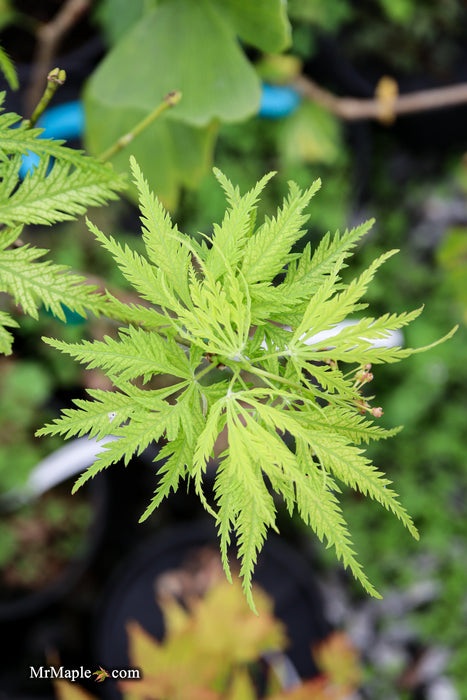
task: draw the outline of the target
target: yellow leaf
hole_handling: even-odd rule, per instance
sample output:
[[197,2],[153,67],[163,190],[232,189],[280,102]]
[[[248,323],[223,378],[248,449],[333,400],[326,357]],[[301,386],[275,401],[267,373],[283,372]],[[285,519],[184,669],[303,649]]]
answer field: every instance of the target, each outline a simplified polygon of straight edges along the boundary
[[319,668],[333,684],[351,689],[357,689],[361,682],[362,678],[362,671],[359,662],[359,656],[358,652],[347,635],[342,632],[334,632],[321,643],[313,647],[313,655]]
[[235,672],[228,692],[226,696],[226,700],[257,700],[257,696],[255,688],[249,673],[244,669]]
[[[193,610],[196,622],[196,632],[199,645],[204,649],[205,653],[229,659],[234,663],[246,663],[257,659],[263,651],[274,649],[283,649],[286,645],[286,638],[283,626],[273,615],[271,601],[261,589],[255,589],[253,593],[259,615],[252,613],[242,593],[240,583],[236,578],[232,584],[225,581],[215,586],[208,592],[203,600],[198,602]],[[223,620],[221,634],[219,628],[219,620]]]
[[320,677],[307,681],[289,690],[285,691],[268,699],[271,700],[339,700],[343,700],[344,696],[340,694],[338,695],[329,689],[327,681],[322,675]]
[[55,680],[54,685],[57,700],[96,700],[94,696],[91,695],[74,683],[64,680]]

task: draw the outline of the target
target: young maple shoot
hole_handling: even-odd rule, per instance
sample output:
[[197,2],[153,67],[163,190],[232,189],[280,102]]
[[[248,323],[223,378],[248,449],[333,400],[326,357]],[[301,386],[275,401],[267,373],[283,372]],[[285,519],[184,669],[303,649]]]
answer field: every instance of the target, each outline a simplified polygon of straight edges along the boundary
[[[378,268],[396,251],[378,257],[360,276],[345,284],[340,275],[352,250],[371,225],[371,221],[343,234],[326,234],[314,252],[308,242],[301,255],[290,251],[304,233],[305,209],[320,186],[319,180],[304,192],[291,181],[288,195],[274,217],[255,223],[258,197],[272,175],[268,174],[244,196],[218,169],[214,172],[226,195],[228,207],[221,224],[215,224],[211,241],[199,243],[178,231],[156,197],[152,194],[134,158],[131,165],[140,200],[142,232],[147,254],[142,256],[88,224],[146,304],[126,305],[106,293],[113,315],[125,323],[116,336],[73,344],[51,339],[45,341],[91,368],[101,368],[112,381],[115,391],[89,390],[91,400],[75,400],[76,408],[64,410],[62,415],[38,433],[114,438],[77,482],[75,488],[120,459],[127,463],[154,441],[165,440],[157,460],[163,459],[156,490],[142,520],[188,477],[207,510],[216,518],[224,567],[229,578],[228,550],[235,532],[244,589],[252,608],[251,583],[253,569],[269,528],[276,529],[276,500],[280,495],[291,516],[295,510],[321,540],[326,542],[371,595],[379,596],[358,562],[338,500],[341,482],[369,496],[394,513],[416,539],[419,533],[386,478],[366,457],[360,445],[396,434],[374,424],[373,417],[381,414],[360,391],[370,378],[369,365],[400,360],[419,350],[397,347],[375,347],[375,342],[418,317],[420,309],[405,313],[361,318],[356,324],[342,328],[329,342],[315,337],[367,306],[360,301]],[[203,493],[203,476],[218,444],[219,435],[226,430],[228,437],[218,458],[213,501]],[[149,382],[157,374],[172,375],[169,387],[153,389]]]

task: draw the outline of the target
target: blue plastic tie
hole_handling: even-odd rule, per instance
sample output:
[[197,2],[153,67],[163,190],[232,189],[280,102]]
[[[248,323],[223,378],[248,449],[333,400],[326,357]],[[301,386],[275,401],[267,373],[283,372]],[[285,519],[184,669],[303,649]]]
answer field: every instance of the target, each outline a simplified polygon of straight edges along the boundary
[[260,117],[271,119],[279,119],[290,115],[296,110],[300,103],[301,99],[298,93],[292,88],[288,86],[282,86],[263,84],[259,114]]
[[[84,110],[81,101],[75,101],[62,104],[50,108],[41,116],[36,125],[44,130],[40,138],[63,139],[67,140],[81,137],[84,130]],[[29,151],[28,154],[23,156],[19,174],[22,179],[37,166],[40,160],[40,156],[36,153]]]

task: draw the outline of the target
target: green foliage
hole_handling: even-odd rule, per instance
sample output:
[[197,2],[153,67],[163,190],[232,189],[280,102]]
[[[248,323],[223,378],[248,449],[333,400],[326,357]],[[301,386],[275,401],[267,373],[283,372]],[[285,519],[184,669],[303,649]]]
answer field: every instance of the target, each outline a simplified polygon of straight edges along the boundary
[[450,230],[446,235],[437,253],[438,261],[447,274],[447,282],[464,310],[464,319],[467,323],[467,288],[465,282],[467,278],[467,233],[465,227],[458,227]]
[[[263,0],[253,3],[246,0],[204,0],[194,3],[190,0],[167,0],[157,3],[135,3],[135,7],[123,9],[123,15],[128,15],[130,29],[122,33],[122,25],[116,20],[121,4],[118,0],[107,0],[101,20],[112,36],[120,38],[89,80],[85,93],[87,132],[87,145],[91,153],[100,153],[134,123],[148,115],[166,94],[175,89],[182,91],[183,98],[178,108],[167,113],[135,140],[131,150],[144,169],[151,187],[168,208],[175,208],[181,185],[197,186],[211,163],[213,144],[218,122],[240,121],[257,112],[260,100],[260,80],[238,41],[238,36],[246,43],[268,52],[283,51],[290,44],[290,30],[283,3],[279,0]],[[117,157],[114,164],[127,170],[128,158]]]
[[[89,206],[99,205],[116,197],[116,192],[124,187],[124,178],[116,175],[111,167],[66,146],[60,141],[40,139],[41,129],[31,129],[17,114],[5,113],[0,116],[0,218],[4,227],[0,231],[0,291],[9,293],[24,312],[36,318],[41,304],[61,319],[66,320],[63,305],[85,317],[87,308],[99,313],[104,301],[96,292],[96,286],[82,286],[83,276],[69,274],[66,266],[54,264],[49,261],[37,261],[48,251],[20,243],[19,238],[24,224],[49,224],[72,219],[86,211]],[[8,328],[17,325],[5,311],[0,313],[0,351],[10,355],[13,338]],[[22,155],[31,151],[41,156],[40,164],[21,181],[19,175]],[[0,105],[5,96],[0,95]]]
[[319,0],[288,0],[289,12],[292,19],[310,23],[329,32],[335,31],[352,17],[352,8],[351,3],[346,0],[329,0],[325,4]]
[[[256,204],[270,174],[244,195],[219,171],[215,172],[230,204],[220,225],[215,223],[211,244],[197,243],[180,233],[151,191],[134,159],[131,166],[139,192],[146,256],[130,251],[89,224],[102,245],[110,251],[122,272],[151,307],[127,307],[121,311],[128,327],[120,329],[118,337],[72,345],[56,339],[46,341],[90,367],[100,367],[114,383],[116,391],[91,391],[91,400],[81,400],[38,434],[115,436],[90,469],[79,478],[76,487],[121,458],[127,463],[151,442],[165,438],[166,444],[160,456],[168,458],[159,470],[160,482],[143,519],[185,478],[190,478],[204,505],[217,519],[224,566],[229,576],[227,553],[233,530],[237,535],[244,589],[251,605],[251,575],[268,529],[275,528],[276,505],[271,490],[282,497],[290,514],[296,509],[303,520],[324,540],[371,594],[378,595],[357,561],[337,498],[342,483],[371,497],[397,516],[415,538],[419,535],[384,475],[366,457],[358,445],[392,435],[360,414],[380,415],[360,393],[368,363],[394,362],[415,352],[411,349],[374,347],[372,342],[416,319],[420,311],[363,318],[328,341],[312,338],[365,307],[360,301],[378,268],[394,251],[381,255],[358,277],[344,285],[340,274],[350,253],[372,222],[342,234],[326,235],[314,252],[308,244],[300,256],[290,251],[303,235],[306,218],[303,212],[319,186],[319,181],[303,192],[291,181],[288,195],[274,217],[256,225]],[[203,491],[203,474],[216,451],[221,453],[215,484],[215,503],[209,503]],[[154,375],[170,374],[175,382],[166,388],[144,388]],[[219,435],[227,430],[227,443],[220,446]],[[274,283],[288,266],[281,285]],[[343,373],[344,364],[351,364],[351,370]]]
[[44,454],[44,446],[39,441],[31,439],[33,432],[49,414],[43,412],[43,406],[49,395],[51,387],[51,380],[49,374],[39,363],[31,361],[14,362],[3,357],[0,360],[0,493],[16,488],[24,486],[31,468]]
[[318,105],[310,102],[302,103],[296,112],[285,122],[281,136],[284,161],[289,162],[322,163],[329,165],[336,165],[342,161],[342,143],[340,125],[338,119]]
[[[308,231],[295,247],[302,250],[308,240],[315,246],[326,231],[345,228],[350,216],[352,176],[348,149],[333,115],[323,113],[321,109],[309,109],[303,102],[292,116],[282,120],[251,119],[241,124],[221,124],[216,145],[216,165],[243,190],[248,189],[252,182],[259,180],[266,170],[275,170],[277,175],[262,194],[262,212],[273,215],[290,179],[304,189],[319,176],[324,184],[310,211]],[[212,171],[202,181],[196,192],[186,192],[176,212],[176,221],[182,229],[192,231],[209,231],[224,203],[222,192]]]
[[13,336],[7,328],[11,328],[18,327],[18,324],[13,320],[9,314],[3,311],[0,311],[0,353],[5,354],[10,354],[13,340]]
[[[15,67],[10,58],[4,49],[0,46],[0,69],[3,73],[8,83],[9,87],[13,90],[17,90],[19,86],[18,79]],[[0,16],[0,27],[1,25],[1,14]],[[1,13],[1,7],[0,10]]]
[[464,4],[458,0],[447,0],[441,4],[424,0],[376,0],[378,2],[353,4],[351,22],[342,44],[343,51],[355,61],[368,62],[375,58],[382,62],[380,69],[409,75],[430,73],[438,78],[453,69],[459,58],[459,49],[463,41],[463,29],[467,15]]
[[[115,174],[111,167],[83,154],[82,152],[62,146],[63,142],[46,139],[39,139],[42,129],[30,129],[26,121],[20,123],[21,117],[11,113],[5,113],[0,116],[0,216],[3,224],[9,225],[36,223],[49,224],[74,218],[77,214],[83,214],[89,206],[99,205],[110,199],[116,199],[116,191],[123,189],[124,179]],[[21,181],[18,174],[21,163],[21,156],[31,151],[41,156],[40,164]],[[51,157],[55,159],[52,165]]]
[[144,15],[145,11],[156,7],[158,0],[134,0],[130,3],[125,0],[102,0],[97,6],[95,12],[95,18],[101,26],[106,39],[111,46],[118,42],[132,26],[138,22]]
[[[464,605],[467,575],[464,565],[466,552],[466,511],[467,474],[465,456],[465,398],[467,383],[465,356],[467,332],[463,325],[462,288],[463,242],[465,238],[460,227],[446,229],[435,251],[428,250],[426,232],[431,230],[432,206],[452,212],[452,201],[459,191],[460,158],[446,158],[444,153],[438,153],[436,172],[424,168],[419,153],[409,161],[415,169],[404,180],[404,188],[394,176],[396,162],[402,152],[400,144],[394,156],[395,141],[382,133],[374,145],[378,158],[373,162],[371,174],[371,199],[366,205],[381,223],[355,257],[352,266],[354,273],[363,269],[388,246],[403,248],[395,264],[384,266],[369,289],[368,300],[380,314],[387,308],[389,294],[393,310],[405,309],[409,299],[415,305],[426,304],[423,316],[404,330],[404,344],[414,346],[429,343],[451,325],[461,323],[454,339],[429,353],[415,355],[403,364],[380,367],[372,384],[385,413],[381,421],[387,427],[395,415],[404,428],[397,440],[373,442],[367,452],[398,486],[401,497],[421,534],[420,543],[401,536],[397,521],[364,504],[354,493],[343,493],[342,505],[357,549],[370,579],[383,594],[389,590],[397,596],[430,584],[439,592],[410,615],[405,612],[403,622],[411,627],[413,635],[426,647],[441,646],[450,652],[446,674],[455,684],[459,697],[466,695],[467,685],[464,670],[467,657],[467,641],[463,632],[466,622]],[[393,691],[399,674],[393,669],[387,669],[384,689],[384,669],[378,666],[369,673],[367,692],[373,698],[387,698]],[[324,552],[330,567],[336,566],[331,552]],[[422,240],[413,224],[417,225],[424,224]]]
[[27,244],[14,248],[6,247],[12,242],[16,241],[19,231],[15,230],[5,230],[0,233],[0,281],[1,289],[11,294],[16,304],[20,305],[25,313],[37,319],[39,305],[42,304],[60,319],[65,321],[64,305],[85,317],[85,308],[100,309],[95,292],[97,287],[79,284],[86,279],[82,276],[66,274],[68,267],[54,264],[49,261],[36,261],[48,251],[32,247]]

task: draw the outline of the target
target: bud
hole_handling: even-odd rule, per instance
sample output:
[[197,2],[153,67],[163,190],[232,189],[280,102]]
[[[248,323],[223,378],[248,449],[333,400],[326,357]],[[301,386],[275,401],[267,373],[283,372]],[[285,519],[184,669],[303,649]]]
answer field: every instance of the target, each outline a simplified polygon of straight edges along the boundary
[[169,93],[165,95],[164,99],[171,107],[176,105],[180,101],[182,97],[182,93],[178,90],[173,90],[169,92]]
[[357,382],[364,383],[365,383],[369,382],[373,380],[373,374],[368,371],[367,367],[366,365],[365,369],[362,369],[356,372],[355,377]]
[[50,71],[47,77],[47,80],[58,85],[63,85],[66,80],[66,71],[57,67]]
[[359,410],[360,414],[364,415],[365,413],[369,408],[369,407],[365,399],[361,398],[357,400],[356,405]]
[[375,417],[381,417],[383,414],[383,409],[380,407],[376,407],[371,409],[371,414]]

